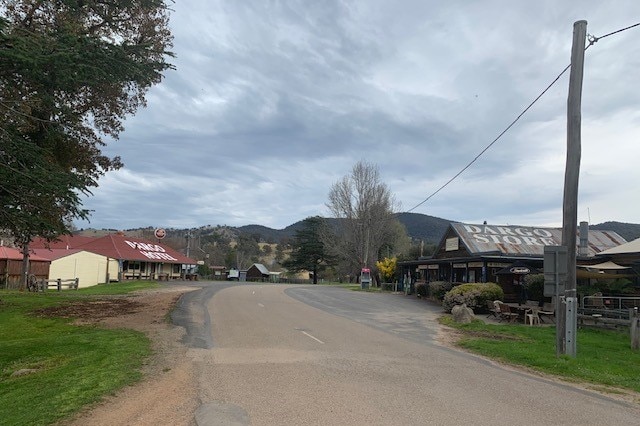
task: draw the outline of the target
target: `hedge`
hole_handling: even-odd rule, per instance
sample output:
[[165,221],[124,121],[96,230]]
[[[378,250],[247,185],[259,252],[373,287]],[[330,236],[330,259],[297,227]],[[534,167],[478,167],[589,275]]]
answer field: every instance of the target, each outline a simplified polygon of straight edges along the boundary
[[443,306],[446,312],[451,312],[452,306],[465,304],[476,312],[480,309],[485,309],[487,305],[486,301],[501,300],[504,298],[504,293],[501,287],[495,283],[471,283],[459,285],[453,288],[444,295]]

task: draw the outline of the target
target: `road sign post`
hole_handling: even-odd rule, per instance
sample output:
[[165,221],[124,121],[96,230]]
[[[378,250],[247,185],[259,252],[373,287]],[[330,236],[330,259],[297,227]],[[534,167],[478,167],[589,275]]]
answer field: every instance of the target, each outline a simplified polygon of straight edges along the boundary
[[[566,332],[564,295],[567,278],[567,262],[568,252],[566,246],[544,246],[544,253],[543,263],[544,273],[544,297],[553,297],[555,301],[556,331],[556,356],[565,353],[565,348]],[[570,341],[575,342],[575,331]]]

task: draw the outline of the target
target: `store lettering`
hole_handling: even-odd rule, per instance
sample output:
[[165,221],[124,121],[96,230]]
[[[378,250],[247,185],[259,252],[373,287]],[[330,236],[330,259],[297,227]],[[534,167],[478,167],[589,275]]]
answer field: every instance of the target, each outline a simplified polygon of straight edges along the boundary
[[161,260],[177,261],[177,259],[166,253],[162,252],[150,252],[140,251],[140,253],[150,259]]
[[481,226],[473,225],[464,225],[465,230],[470,233],[477,242],[487,244],[491,243],[500,244],[523,245],[531,245],[544,246],[557,244],[552,237],[552,233],[544,229],[519,228],[521,227],[512,228],[504,227],[492,227],[485,225]]
[[150,259],[156,260],[160,260],[177,261],[177,259],[167,253],[163,247],[159,245],[137,242],[133,242],[125,240],[125,243],[134,249],[139,250],[141,254]]

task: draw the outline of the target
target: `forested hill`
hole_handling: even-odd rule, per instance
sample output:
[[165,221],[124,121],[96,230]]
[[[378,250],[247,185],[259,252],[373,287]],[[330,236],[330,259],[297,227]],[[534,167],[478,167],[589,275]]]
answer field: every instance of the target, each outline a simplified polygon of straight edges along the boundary
[[[438,243],[444,234],[450,222],[449,220],[421,214],[413,213],[398,213],[397,218],[405,227],[409,236],[416,240],[423,240],[427,243]],[[296,230],[302,228],[302,221],[299,221],[281,230],[274,229],[259,225],[248,225],[235,228],[240,232],[255,236],[259,235],[263,241],[279,242],[293,237]],[[329,223],[335,223],[339,219],[328,218]]]
[[604,230],[613,231],[617,233],[628,241],[631,241],[640,238],[640,224],[623,223],[623,222],[608,221],[600,224],[590,226],[590,229],[600,230]]
[[[302,220],[281,229],[274,229],[260,225],[249,225],[238,227],[223,226],[211,227],[201,227],[194,236],[224,232],[232,238],[240,233],[252,236],[255,240],[273,243],[278,243],[294,238],[296,230],[302,228]],[[409,236],[415,241],[420,239],[426,243],[435,244],[439,243],[451,221],[449,220],[417,213],[398,213],[397,218],[405,227]],[[635,224],[610,221],[601,224],[591,225],[590,229],[615,231],[629,242],[640,237],[640,224]],[[153,227],[135,229],[129,229],[124,232],[128,234],[153,239]],[[183,239],[188,230],[176,229],[167,229],[168,237],[175,237]],[[100,236],[110,231],[84,230],[79,234],[91,236]],[[329,223],[335,223],[339,219],[328,218]]]
[[431,243],[438,244],[444,235],[449,225],[453,221],[427,215],[415,213],[400,213],[396,215],[398,219],[405,227],[409,236],[416,240],[422,240],[426,243]]
[[[417,213],[398,213],[397,218],[405,227],[409,236],[415,240],[422,240],[426,243],[431,243],[435,244],[439,243],[451,221],[446,219],[431,216]],[[279,242],[284,239],[289,239],[295,236],[295,231],[303,226],[301,220],[281,230],[277,230],[259,225],[249,225],[236,228],[240,232],[247,233],[253,235],[259,235],[262,240],[266,241]],[[590,226],[591,229],[613,231],[617,233],[628,241],[640,238],[640,224],[635,224],[610,221],[599,224]],[[327,219],[331,222],[338,219]]]

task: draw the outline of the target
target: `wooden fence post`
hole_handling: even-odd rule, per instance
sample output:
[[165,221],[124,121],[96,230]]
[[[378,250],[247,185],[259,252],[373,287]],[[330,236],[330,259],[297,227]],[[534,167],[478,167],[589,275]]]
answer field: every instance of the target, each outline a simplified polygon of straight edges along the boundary
[[62,285],[61,281],[62,281],[59,277],[57,280],[57,289],[60,293],[61,289],[61,283]]
[[636,306],[633,310],[633,315],[631,318],[630,334],[631,338],[631,349],[636,350],[640,349],[640,318],[638,314],[638,309]]
[[79,286],[79,279],[77,276],[75,279],[75,289],[78,290]]

